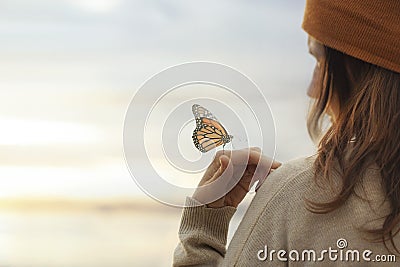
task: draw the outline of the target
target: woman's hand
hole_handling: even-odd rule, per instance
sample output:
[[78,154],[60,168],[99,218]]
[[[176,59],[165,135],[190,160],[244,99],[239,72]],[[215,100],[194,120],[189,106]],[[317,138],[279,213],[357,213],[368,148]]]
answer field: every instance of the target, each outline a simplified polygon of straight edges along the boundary
[[[221,190],[217,187],[215,188],[211,185],[205,190],[201,187],[209,184],[220,178],[221,176],[228,181],[235,181],[240,180],[236,184],[227,194],[212,202],[207,204],[207,207],[216,208],[227,206],[237,207],[248,192],[250,187],[250,183],[255,176],[259,181],[259,187],[271,170],[271,171],[279,167],[281,163],[274,161],[270,158],[262,155],[260,148],[251,148],[247,149],[229,151],[225,150],[224,155],[222,151],[218,151],[213,161],[208,167],[193,196],[198,201],[203,202],[208,198],[206,197],[214,194],[209,190]],[[241,175],[241,177],[237,177],[237,175]]]

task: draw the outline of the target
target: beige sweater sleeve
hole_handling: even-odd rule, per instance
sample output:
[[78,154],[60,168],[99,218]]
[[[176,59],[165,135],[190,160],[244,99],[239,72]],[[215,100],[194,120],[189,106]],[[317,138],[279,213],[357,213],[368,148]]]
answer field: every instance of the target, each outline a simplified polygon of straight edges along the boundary
[[223,259],[226,252],[226,246],[229,223],[236,210],[234,207],[227,207],[215,209],[202,206],[196,206],[196,200],[188,197],[186,201],[186,206],[183,210],[180,228],[178,233],[180,241],[174,252],[173,266],[217,266]]

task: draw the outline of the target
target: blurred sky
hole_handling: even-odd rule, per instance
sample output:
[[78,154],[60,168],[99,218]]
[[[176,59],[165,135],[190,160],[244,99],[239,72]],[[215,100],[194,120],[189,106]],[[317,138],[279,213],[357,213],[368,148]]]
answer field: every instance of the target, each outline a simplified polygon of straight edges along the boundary
[[217,62],[234,67],[249,77],[260,87],[270,104],[276,122],[277,140],[277,159],[283,161],[312,153],[313,147],[306,130],[305,119],[309,101],[306,95],[306,89],[313,69],[314,61],[308,53],[306,42],[307,36],[300,28],[305,1],[292,0],[278,1],[217,1],[159,0],[155,1],[93,0],[0,0],[0,197],[73,197],[88,198],[145,196],[137,187],[130,176],[123,159],[122,132],[125,113],[134,94],[145,80],[168,66],[197,60]]

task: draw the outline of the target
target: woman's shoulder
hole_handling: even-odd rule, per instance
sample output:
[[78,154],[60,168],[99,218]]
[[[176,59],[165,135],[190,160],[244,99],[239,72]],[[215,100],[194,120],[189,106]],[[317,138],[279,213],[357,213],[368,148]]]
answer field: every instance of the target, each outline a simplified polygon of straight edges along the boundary
[[313,166],[316,156],[310,156],[291,160],[285,163],[280,167],[271,173],[257,191],[247,211],[246,218],[255,218],[265,211],[277,213],[282,213],[282,216],[286,216],[289,209],[300,209],[303,204],[305,192],[309,191],[310,186],[313,180],[314,174]]
[[276,170],[282,173],[297,175],[298,173],[302,173],[302,172],[311,170],[313,168],[314,162],[316,158],[316,154],[311,156],[303,157],[296,158],[289,161],[283,164],[282,164],[281,168],[280,168]]
[[271,197],[275,196],[281,191],[288,187],[295,189],[299,187],[293,187],[294,184],[308,184],[312,181],[314,174],[314,162],[317,156],[313,156],[303,157],[294,159],[282,164],[282,166],[272,172],[261,186],[257,192],[264,196],[268,195]]
[[[332,201],[340,190],[341,180],[337,173],[331,175],[329,182],[321,179],[319,183],[315,177],[315,172],[314,163],[317,157],[315,154],[314,156],[304,157],[292,160],[285,163],[280,167],[271,173],[260,187],[252,202],[253,207],[259,210],[265,210],[266,205],[272,206],[274,210],[276,206],[298,212],[305,211],[304,200],[306,199],[317,202],[327,202]],[[355,194],[350,196],[345,206],[349,209],[364,210],[370,210],[373,206],[375,211],[382,207],[381,205],[384,201],[384,195],[381,183],[379,170],[374,164],[366,169],[362,182],[356,184],[354,189]]]

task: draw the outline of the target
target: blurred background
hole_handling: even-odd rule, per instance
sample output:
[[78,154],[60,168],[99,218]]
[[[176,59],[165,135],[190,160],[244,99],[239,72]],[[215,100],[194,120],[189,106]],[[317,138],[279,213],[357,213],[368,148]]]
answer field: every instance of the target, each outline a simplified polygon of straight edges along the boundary
[[[306,91],[313,70],[314,60],[308,53],[307,36],[300,28],[305,0],[259,1],[217,1],[157,0],[153,1],[121,0],[0,0],[0,266],[32,267],[135,266],[170,266],[174,249],[178,241],[177,234],[181,210],[163,205],[148,197],[136,186],[125,165],[123,153],[122,134],[125,113],[132,97],[145,80],[169,66],[197,60],[222,63],[237,69],[252,79],[263,92],[270,104],[276,122],[276,157],[280,162],[313,153],[314,149],[307,133],[305,120],[309,102]],[[229,239],[233,234],[250,200],[250,195],[239,209],[232,222]]]

